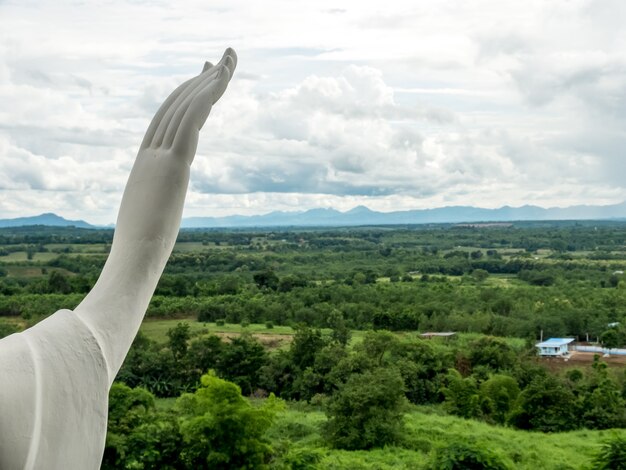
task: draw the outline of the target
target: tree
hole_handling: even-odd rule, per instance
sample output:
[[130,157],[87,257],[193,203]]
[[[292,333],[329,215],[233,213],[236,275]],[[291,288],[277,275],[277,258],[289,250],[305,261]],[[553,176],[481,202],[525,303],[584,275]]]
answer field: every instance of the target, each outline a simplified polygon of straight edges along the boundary
[[579,409],[576,399],[572,392],[561,383],[556,377],[547,376],[538,378],[530,383],[519,396],[513,412],[509,419],[510,423],[521,429],[536,430],[544,432],[558,432],[576,429],[580,426]]
[[188,347],[188,342],[190,338],[190,325],[186,322],[179,322],[175,328],[171,328],[166,332],[169,339],[169,346],[175,358],[179,360],[186,355]]
[[301,370],[314,365],[316,355],[326,344],[319,329],[314,329],[304,325],[300,325],[295,328],[295,333],[290,348],[290,352],[294,365]]
[[253,280],[260,289],[267,288],[265,289],[276,290],[279,284],[279,279],[273,270],[267,268],[267,270],[257,273],[253,275]]
[[187,353],[187,357],[191,367],[201,373],[205,373],[210,369],[215,369],[220,360],[224,348],[224,344],[218,336],[212,334],[191,342]]
[[588,382],[588,388],[583,395],[582,402],[582,416],[585,427],[596,429],[620,428],[626,426],[626,410],[625,403],[618,385],[608,372],[608,367],[606,363],[600,361],[599,356],[595,354],[592,366],[592,374]]
[[248,395],[252,394],[259,385],[260,381],[260,370],[265,364],[267,360],[267,354],[261,344],[249,335],[244,335],[232,339],[230,343],[224,344],[220,358],[217,364],[217,370],[221,376],[235,383]]
[[470,344],[469,358],[473,367],[480,365],[485,366],[496,372],[501,370],[512,369],[517,361],[515,352],[504,340],[488,336],[484,336]]
[[622,341],[621,335],[620,335],[618,330],[614,328],[610,328],[602,333],[600,337],[601,342],[604,347],[610,350],[616,348],[620,346]]
[[391,350],[390,361],[398,368],[404,381],[407,397],[412,403],[421,404],[432,403],[440,401],[441,395],[442,379],[448,368],[452,366],[452,356],[437,348],[429,341],[405,341],[396,344]]
[[68,280],[66,275],[56,270],[52,271],[48,279],[48,292],[52,293],[69,294],[72,290],[71,286]]
[[123,384],[114,383],[109,394],[109,412],[107,436],[102,464],[102,470],[110,470],[122,468],[153,469],[169,469],[180,468],[179,462],[179,450],[181,443],[181,438],[176,420],[173,416],[157,412],[153,395],[141,388],[132,389]]
[[505,375],[494,375],[480,385],[480,391],[483,413],[496,423],[500,424],[504,424],[510,411],[513,407],[516,400],[520,392],[517,382],[513,377]]
[[359,374],[353,374],[347,381],[330,399],[326,411],[328,421],[322,426],[330,444],[335,447],[350,450],[379,447],[396,442],[403,432],[403,412],[405,405],[403,381],[399,373],[393,368],[379,368]]
[[474,378],[472,377],[463,378],[459,372],[451,368],[446,376],[446,385],[442,390],[445,397],[444,407],[449,413],[466,418],[476,418],[481,417],[481,402],[478,387]]
[[181,413],[180,428],[182,439],[181,457],[188,469],[260,469],[267,468],[267,464],[272,454],[270,443],[264,435],[271,425],[277,413],[283,404],[272,395],[260,407],[252,406],[241,394],[241,390],[237,385],[219,378],[214,373],[210,372],[201,378],[202,386],[193,394],[186,394],[177,399],[176,408]]
[[371,331],[367,332],[362,342],[359,346],[359,350],[363,352],[376,366],[382,366],[384,362],[385,356],[388,353],[397,345],[398,341],[397,337],[391,332],[384,330],[380,330],[378,331]]
[[330,314],[327,322],[330,328],[332,328],[331,335],[331,340],[336,342],[343,346],[347,345],[351,337],[351,332],[347,325],[342,313],[334,309]]

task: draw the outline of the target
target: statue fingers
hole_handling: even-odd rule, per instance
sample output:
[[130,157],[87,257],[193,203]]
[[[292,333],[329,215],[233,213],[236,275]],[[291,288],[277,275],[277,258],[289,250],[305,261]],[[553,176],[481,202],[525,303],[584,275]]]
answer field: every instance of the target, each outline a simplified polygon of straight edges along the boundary
[[[170,148],[173,144],[173,142],[184,115],[186,114],[190,106],[199,94],[216,80],[219,74],[220,69],[215,67],[207,73],[202,77],[202,81],[189,92],[185,94],[184,99],[182,96],[173,113],[169,117],[169,121],[160,145],[164,148]],[[220,67],[224,66],[221,60]]]
[[189,102],[189,97],[192,96],[199,90],[206,86],[211,80],[215,78],[223,66],[227,63],[234,69],[233,58],[237,56],[231,48],[227,48],[217,65],[212,65],[209,61],[205,62],[203,69],[200,75],[191,80],[194,82],[182,92],[176,98],[164,115],[155,131],[151,146],[169,148],[171,145],[182,116],[185,112]]
[[204,82],[211,74],[215,75],[217,71],[206,73],[202,73],[192,79],[187,87],[178,94],[165,112],[156,129],[150,147],[157,148],[162,146],[166,131],[173,117],[177,111],[185,101],[187,97],[197,89],[202,86]]
[[152,120],[145,134],[140,148],[146,148],[151,145],[156,131],[163,117],[172,104],[181,93],[189,86],[193,79],[190,79],[179,86],[173,91],[159,108]]
[[176,155],[182,155],[190,164],[193,159],[197,145],[199,132],[211,111],[213,105],[223,94],[228,84],[230,77],[229,67],[225,64],[216,78],[212,81],[193,98],[183,116],[175,134],[172,146],[172,152]]

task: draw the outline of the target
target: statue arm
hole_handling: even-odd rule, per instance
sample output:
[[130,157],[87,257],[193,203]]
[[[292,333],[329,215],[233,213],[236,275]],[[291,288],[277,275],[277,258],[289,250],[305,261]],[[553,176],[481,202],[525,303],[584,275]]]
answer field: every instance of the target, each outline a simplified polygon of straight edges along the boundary
[[223,94],[236,67],[236,55],[232,49],[227,49],[219,63],[213,66],[207,62],[201,74],[178,87],[167,99],[155,115],[143,140],[123,195],[110,254],[99,278],[92,290],[74,311],[91,331],[101,347],[107,366],[109,382],[112,382],[123,361],[138,330],[156,286],[174,245],[178,232],[189,179],[190,167],[196,152],[199,133],[213,105]]

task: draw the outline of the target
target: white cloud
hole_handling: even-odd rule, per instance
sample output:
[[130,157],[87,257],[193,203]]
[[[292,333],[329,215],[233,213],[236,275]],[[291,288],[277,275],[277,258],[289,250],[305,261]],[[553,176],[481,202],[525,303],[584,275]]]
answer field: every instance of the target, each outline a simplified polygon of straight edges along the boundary
[[361,203],[383,211],[461,203],[489,207],[533,203],[545,206],[575,203],[609,203],[626,199],[624,146],[626,117],[626,30],[621,26],[626,4],[617,0],[489,1],[388,2],[326,1],[315,2],[183,1],[114,2],[14,1],[0,4],[0,217],[25,215],[47,210],[102,223],[112,222],[132,160],[150,118],[167,94],[183,79],[198,72],[205,59],[217,59],[225,46],[234,46],[240,57],[237,75],[203,130],[186,212],[197,216],[334,206],[345,210]]

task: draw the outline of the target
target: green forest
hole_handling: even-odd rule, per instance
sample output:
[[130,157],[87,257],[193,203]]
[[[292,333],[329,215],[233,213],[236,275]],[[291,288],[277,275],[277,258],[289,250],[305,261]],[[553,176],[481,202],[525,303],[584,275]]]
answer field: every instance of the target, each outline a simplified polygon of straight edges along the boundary
[[[110,393],[109,426],[102,469],[396,469],[626,469],[626,355],[575,353],[570,359],[537,357],[536,342],[556,336],[609,349],[626,348],[626,222],[580,221],[330,228],[182,230],[137,337]],[[0,337],[23,330],[61,308],[74,308],[95,283],[111,245],[113,231],[35,226],[0,230]],[[426,339],[424,332],[449,332],[453,335]]]

